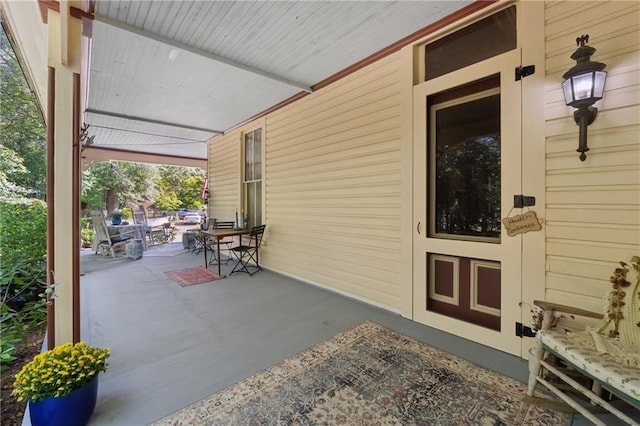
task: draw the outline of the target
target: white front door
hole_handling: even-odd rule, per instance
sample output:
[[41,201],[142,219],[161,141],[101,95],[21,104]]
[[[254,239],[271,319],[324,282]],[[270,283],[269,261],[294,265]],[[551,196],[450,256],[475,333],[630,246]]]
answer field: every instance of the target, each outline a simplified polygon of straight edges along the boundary
[[413,317],[416,321],[476,342],[516,355],[521,355],[521,339],[515,335],[515,324],[521,320],[521,236],[508,237],[499,220],[513,211],[514,195],[521,194],[521,81],[515,81],[514,70],[520,63],[520,50],[517,49],[417,85],[413,91],[414,137],[413,146],[414,166]]

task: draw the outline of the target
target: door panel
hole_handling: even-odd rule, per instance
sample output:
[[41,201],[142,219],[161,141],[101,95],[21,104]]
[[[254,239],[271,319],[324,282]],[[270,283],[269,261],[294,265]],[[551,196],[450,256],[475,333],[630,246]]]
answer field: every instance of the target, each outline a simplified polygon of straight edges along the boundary
[[[521,83],[514,81],[514,70],[520,63],[520,50],[515,50],[426,82],[414,87],[414,230],[414,320],[453,334],[517,355],[521,355],[521,339],[515,336],[515,323],[521,320],[521,236],[507,237],[500,224],[500,218],[506,216],[512,207],[513,195],[521,193]],[[495,110],[495,119],[491,119],[489,110]],[[490,167],[499,161],[499,167]]]
[[427,281],[428,288],[427,305],[429,311],[451,317],[500,332],[501,302],[501,263],[468,258],[457,256],[445,256],[437,254],[428,254],[427,265],[428,276]]

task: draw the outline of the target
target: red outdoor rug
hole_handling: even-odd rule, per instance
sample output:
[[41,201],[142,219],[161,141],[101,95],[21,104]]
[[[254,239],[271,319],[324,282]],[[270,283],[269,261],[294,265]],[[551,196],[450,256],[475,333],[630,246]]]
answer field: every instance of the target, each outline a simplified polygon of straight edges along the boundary
[[223,277],[203,267],[195,267],[193,268],[189,268],[165,272],[170,278],[178,283],[183,287],[221,279]]

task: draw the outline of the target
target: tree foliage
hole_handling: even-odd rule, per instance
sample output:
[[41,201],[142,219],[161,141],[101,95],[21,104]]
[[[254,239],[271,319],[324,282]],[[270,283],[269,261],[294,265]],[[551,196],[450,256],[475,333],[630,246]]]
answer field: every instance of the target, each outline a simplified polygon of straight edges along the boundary
[[201,175],[195,175],[186,178],[182,183],[182,187],[178,195],[178,196],[182,201],[185,207],[191,209],[200,209],[205,205],[201,197],[205,177]]
[[[4,148],[2,153],[3,157],[8,152],[13,152],[17,157],[21,158],[24,169],[17,173],[11,174],[10,180],[19,196],[28,195],[35,198],[44,199],[46,195],[46,134],[43,118],[37,105],[33,94],[30,90],[14,53],[3,30],[0,34],[0,126],[1,143]],[[7,171],[0,169],[0,173]]]
[[159,196],[154,205],[157,210],[175,210],[182,207],[190,209],[201,209],[204,205],[201,195],[202,188],[205,178],[204,173],[201,169],[170,166],[159,166],[159,179],[157,183],[157,187]]
[[160,210],[165,210],[169,211],[178,210],[182,204],[177,195],[175,191],[170,189],[163,189],[159,190],[160,194],[153,205],[155,209]]
[[19,176],[28,172],[23,163],[23,160],[15,151],[0,144],[0,202],[26,202],[29,190],[13,182],[20,181]]
[[499,237],[501,224],[500,219],[500,164],[500,138],[496,134],[487,136],[470,138],[439,152],[436,162],[436,231],[449,234]]
[[[106,209],[111,212],[114,208],[130,207],[134,208],[140,204],[151,205],[158,210],[176,210],[181,207],[193,209],[199,209],[204,205],[201,196],[202,187],[205,178],[202,169],[171,166],[161,166],[115,161],[94,164],[83,174],[83,192],[82,199],[92,209]],[[114,195],[118,201],[114,205],[110,205],[109,198],[110,193]]]
[[[157,172],[155,167],[147,164],[116,161],[95,163],[88,170],[83,173],[83,190],[82,199],[91,209],[106,209],[111,211],[115,208],[130,207],[135,207],[141,203],[155,199],[157,195],[155,184],[157,180]],[[114,205],[109,205],[108,198],[110,193],[114,194],[117,201]]]
[[46,209],[44,202],[32,198],[44,199],[46,195],[46,136],[42,117],[3,29],[0,29],[0,330],[0,371],[15,358],[16,344],[25,338],[25,330],[34,325],[42,323],[46,317],[45,302],[40,295],[46,276]]

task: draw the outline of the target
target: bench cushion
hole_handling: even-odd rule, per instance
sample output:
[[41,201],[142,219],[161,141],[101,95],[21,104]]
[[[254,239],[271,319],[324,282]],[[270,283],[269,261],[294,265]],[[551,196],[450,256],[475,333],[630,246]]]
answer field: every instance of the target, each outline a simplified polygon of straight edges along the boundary
[[640,369],[616,360],[608,354],[600,354],[595,348],[584,344],[570,333],[551,330],[539,330],[538,336],[545,347],[553,353],[599,381],[611,390],[618,390],[615,394],[640,407]]

